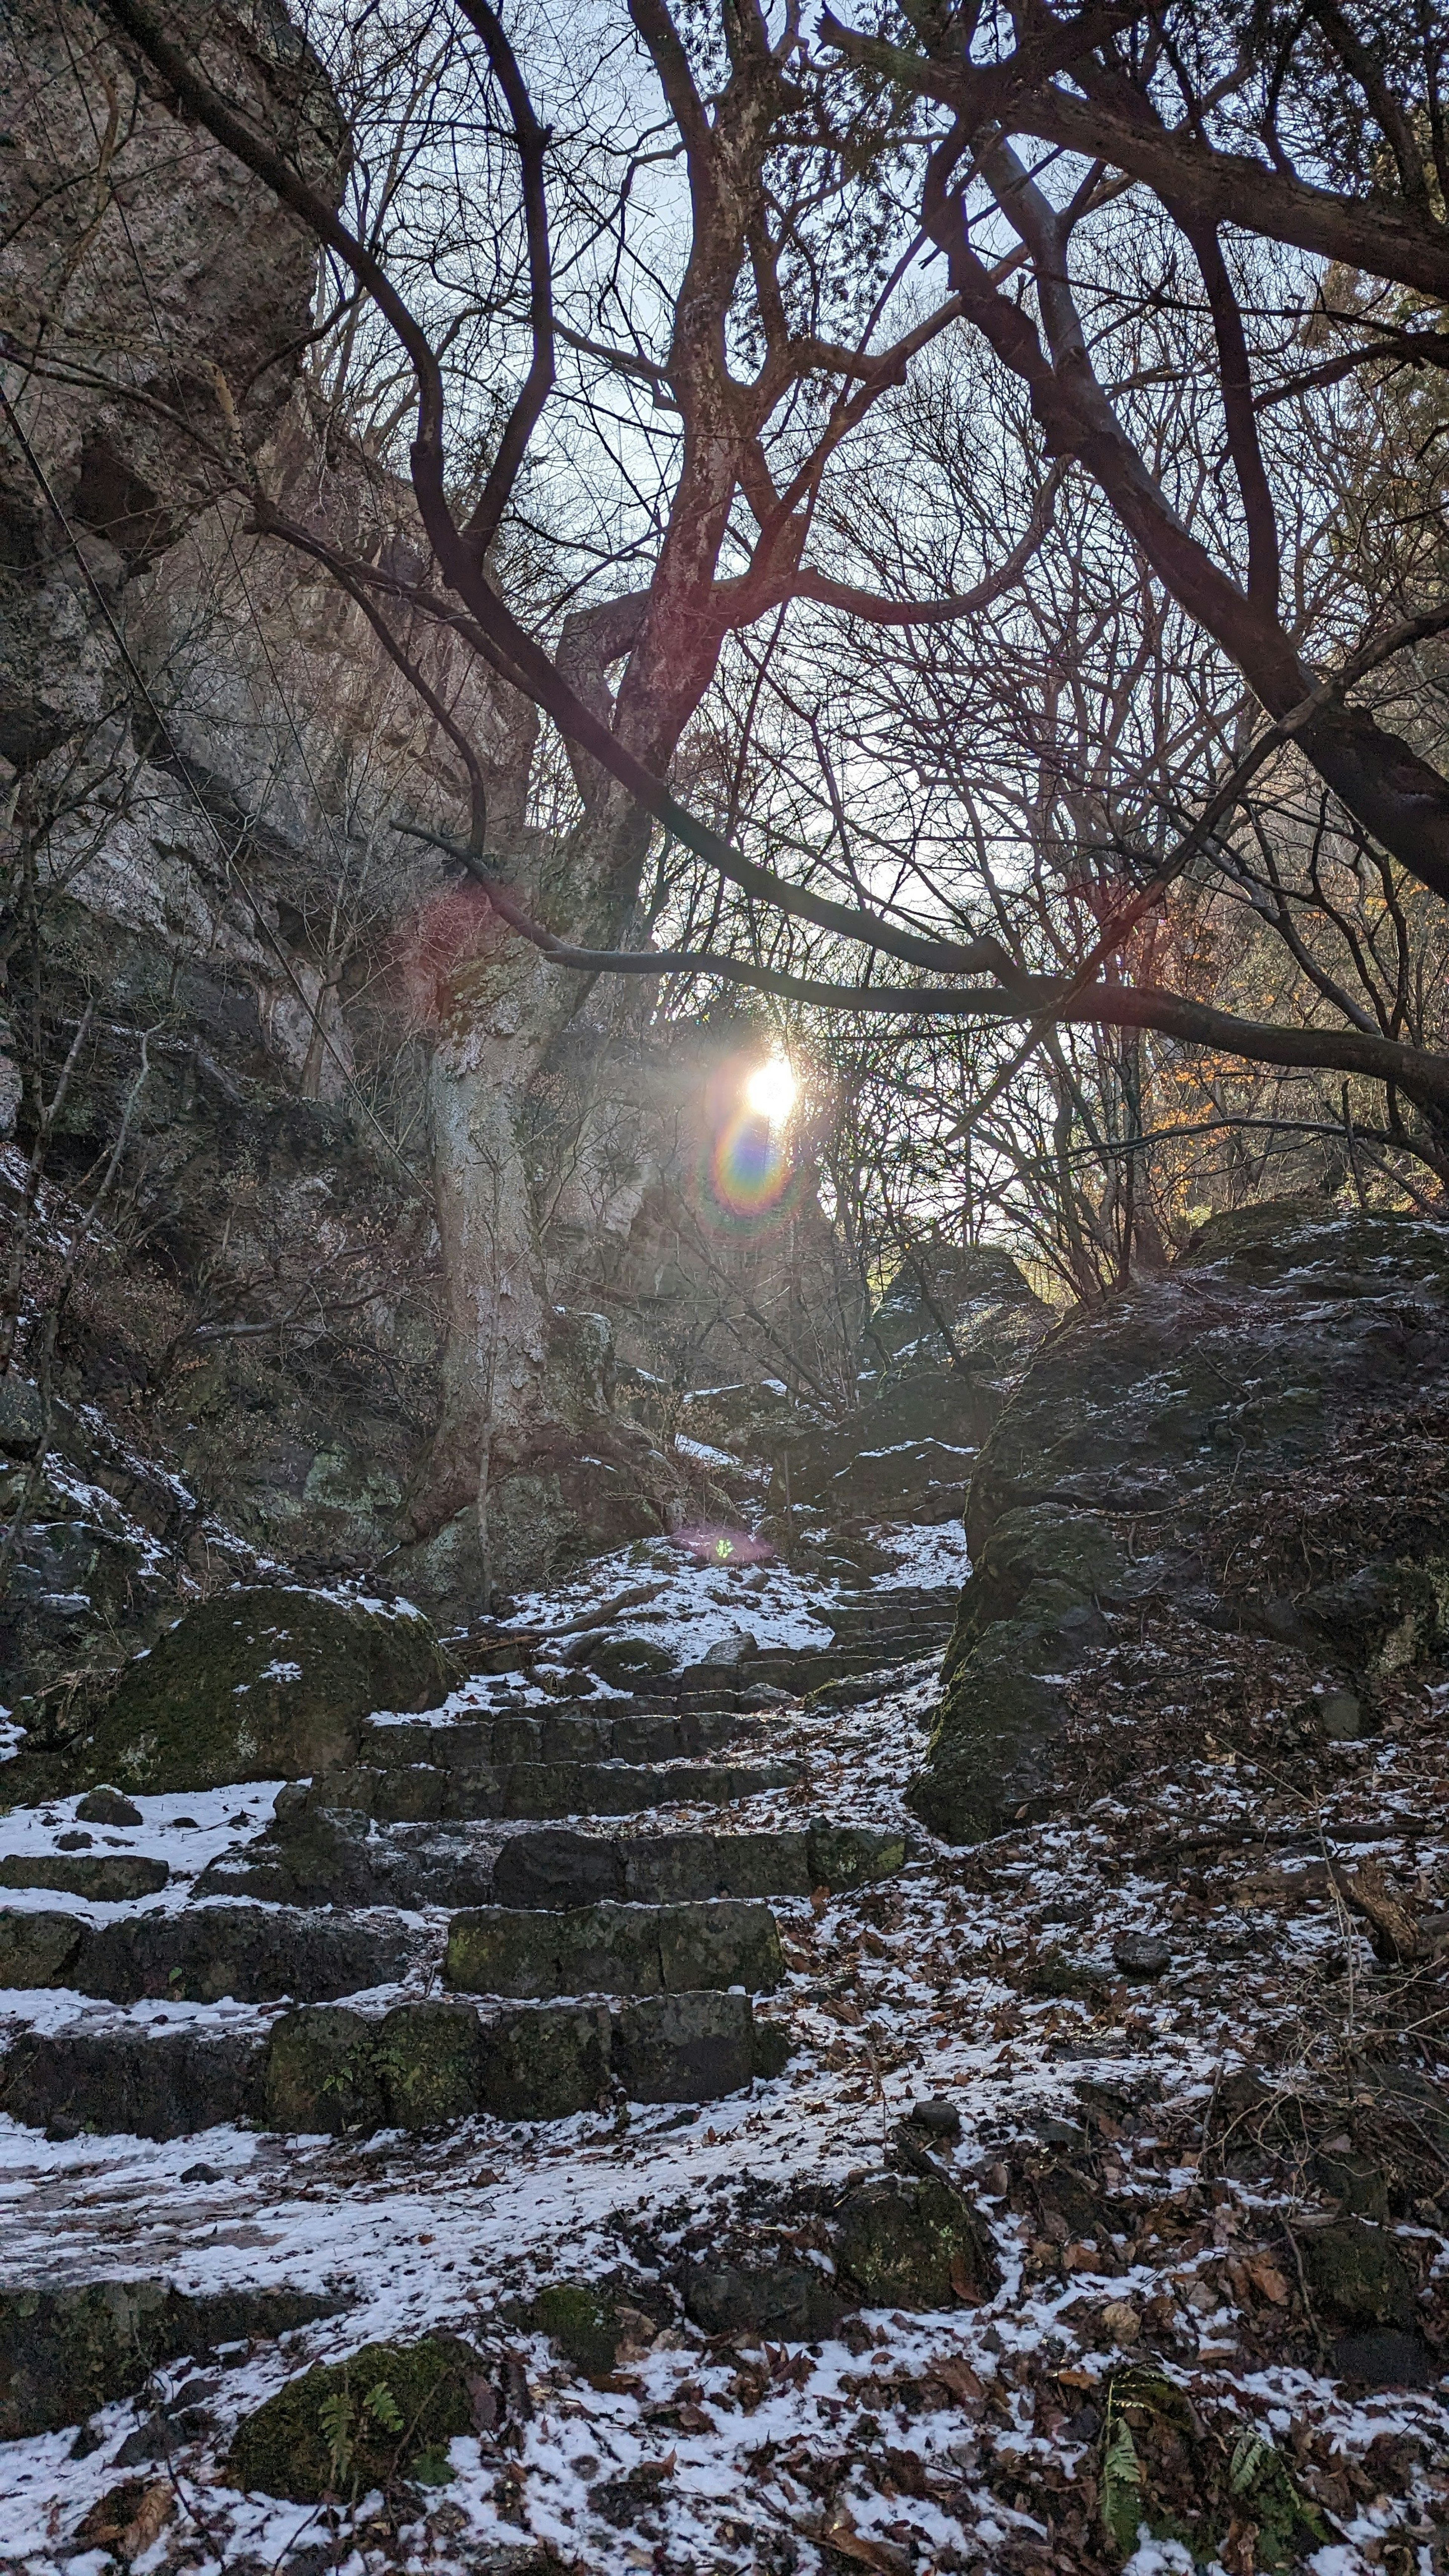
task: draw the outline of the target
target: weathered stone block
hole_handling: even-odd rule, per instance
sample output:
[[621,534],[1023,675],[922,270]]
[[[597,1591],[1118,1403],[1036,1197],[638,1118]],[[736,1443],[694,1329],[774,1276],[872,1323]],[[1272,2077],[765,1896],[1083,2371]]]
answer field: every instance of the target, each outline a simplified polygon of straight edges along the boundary
[[480,2106],[482,2081],[482,2037],[476,2010],[468,2004],[429,2001],[399,2005],[388,2012],[377,2027],[373,2060],[382,2084],[390,2120],[396,2126],[420,2131],[472,2116]]
[[521,2120],[552,2119],[597,2106],[605,2094],[609,2077],[610,2021],[605,2007],[582,2004],[507,2013],[485,2028],[481,2088],[484,2107],[501,2118]]
[[316,2006],[289,2013],[274,2023],[267,2046],[265,2072],[265,2117],[268,2128],[291,2133],[331,2133],[354,2128],[369,2131],[385,2124],[386,2102],[376,2054],[377,2024],[340,2006]]
[[749,2086],[754,2073],[752,2008],[748,1997],[737,1992],[670,1994],[628,2005],[620,2012],[613,2032],[612,2069],[631,2099],[645,2102],[714,2100]]
[[32,2285],[0,2286],[0,2442],[63,2429],[142,2387],[152,2369],[185,2354],[250,2335],[276,2337],[304,2323],[341,2312],[344,2302],[334,2297],[277,2288],[239,2288],[198,2297],[179,2292],[166,2279],[136,2277],[50,2290]]
[[625,1895],[623,1861],[618,1843],[560,1828],[516,1835],[504,1843],[493,1868],[493,1895],[496,1903],[515,1907],[561,1909],[618,1898]]
[[726,1899],[662,1910],[658,1918],[659,1959],[663,1986],[670,1993],[740,1985],[752,1993],[773,1992],[784,1974],[778,1927],[767,1905]]
[[89,1935],[72,1978],[81,1992],[124,2003],[159,1994],[192,2001],[266,2001],[289,1995],[300,2003],[324,2001],[399,1977],[415,1952],[416,1936],[396,1920],[353,1921],[336,1914],[223,1903],[197,1903],[178,1913],[130,1917],[109,1924]]
[[29,1856],[12,1856],[0,1862],[0,1887],[51,1889],[95,1902],[130,1902],[158,1892],[169,1882],[169,1866],[162,1860],[139,1855],[92,1856],[54,1853]]
[[379,2344],[364,2347],[339,2366],[314,2366],[287,2385],[239,2425],[226,2462],[226,2478],[238,2488],[303,2503],[318,2502],[326,2492],[393,2488],[410,2473],[430,2483],[446,2479],[448,2446],[453,2437],[473,2429],[474,2411],[470,2384],[483,2368],[473,2347],[452,2336],[435,2335],[409,2346]]
[[808,1869],[811,1887],[825,1886],[835,1893],[845,1892],[895,1874],[904,1864],[907,1854],[906,1838],[899,1832],[831,1823],[817,1818],[811,1822],[808,1835]]
[[0,1909],[0,1989],[30,1990],[68,1984],[89,1935],[89,1927],[79,1918],[58,1911],[10,1909]]
[[21,2038],[0,2064],[0,2107],[22,2125],[46,2127],[63,2134],[131,2134],[158,2140],[191,2136],[208,2127],[255,2117],[262,2105],[263,2049],[255,2037],[240,2033],[139,2032],[122,2030],[111,2033],[62,2033]]

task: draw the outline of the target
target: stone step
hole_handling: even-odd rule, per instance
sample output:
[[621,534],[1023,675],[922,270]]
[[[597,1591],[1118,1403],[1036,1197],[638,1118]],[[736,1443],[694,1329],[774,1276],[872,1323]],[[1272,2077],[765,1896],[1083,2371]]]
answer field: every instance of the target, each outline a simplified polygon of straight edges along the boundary
[[164,1860],[139,1854],[99,1855],[52,1852],[8,1857],[0,1862],[0,1890],[39,1889],[95,1902],[127,1903],[157,1893],[168,1885],[171,1870]]
[[400,1768],[418,1764],[473,1771],[502,1765],[617,1762],[646,1763],[712,1755],[729,1746],[753,1743],[766,1733],[764,1721],[744,1711],[713,1707],[681,1714],[616,1703],[599,1709],[575,1703],[541,1711],[453,1721],[439,1725],[371,1720],[362,1729],[358,1760],[367,1767]]
[[774,1896],[806,1896],[819,1885],[842,1891],[893,1874],[907,1858],[903,1835],[818,1821],[803,1829],[741,1834],[674,1833],[643,1837],[599,1838],[564,1827],[526,1831],[510,1837],[499,1852],[493,1871],[493,1901],[504,1906],[558,1910],[610,1902],[668,1904],[727,1898],[750,1900]]
[[398,1981],[417,1957],[426,1937],[392,1916],[360,1921],[325,1913],[221,1902],[194,1904],[175,1914],[133,1916],[96,1928],[80,1917],[49,1910],[0,1909],[0,1989],[60,1988],[123,2004],[164,1997],[176,2001],[271,2002],[287,1995],[299,2002],[320,2002]]
[[590,1815],[625,1816],[662,1804],[691,1803],[726,1805],[764,1791],[792,1786],[801,1774],[798,1762],[752,1765],[681,1763],[672,1766],[561,1762],[516,1763],[473,1770],[416,1764],[397,1768],[358,1767],[326,1773],[313,1784],[308,1797],[319,1807],[348,1809],[379,1822],[487,1821]]
[[240,1852],[213,1860],[197,1884],[197,1898],[249,1897],[280,1906],[545,1907],[551,1910],[613,1902],[653,1904],[808,1895],[818,1885],[844,1890],[890,1874],[902,1865],[908,1851],[904,1835],[817,1822],[798,1830],[593,1836],[568,1826],[541,1826],[511,1834],[496,1853],[474,1825],[446,1823],[376,1827],[364,1814],[312,1806],[307,1790],[283,1790],[271,1829]]
[[593,1994],[637,1995],[741,1987],[755,1993],[774,1991],[784,1974],[778,1927],[767,1905],[728,1900],[651,1907],[611,1902],[557,1912],[497,1906],[456,1913],[450,1923],[444,1971],[447,1982],[459,1991],[538,2000]]
[[919,1613],[885,1623],[864,1613],[832,1616],[831,1625],[837,1647],[875,1645],[883,1640],[939,1639],[949,1636],[953,1627],[955,1613],[940,1614]]
[[0,2282],[0,2443],[60,2431],[90,2418],[95,2411],[142,2390],[152,2370],[185,2356],[199,2358],[217,2347],[276,2337],[345,2311],[347,2300],[335,2293],[278,2286],[240,2286],[197,2295],[180,2292],[168,2278],[130,2274],[58,2287],[19,2280]]
[[524,2004],[491,2012],[465,2001],[405,2002],[375,2017],[336,2003],[302,2007],[281,2016],[268,2031],[116,2029],[29,2034],[0,2061],[0,2112],[60,2139],[87,2132],[172,2140],[238,2121],[289,2134],[438,2128],[484,2113],[521,2122],[560,2118],[621,2098],[646,2103],[718,2100],[782,2069],[790,2043],[779,2025],[756,2023],[750,1998],[739,1990],[656,1994],[613,2008],[602,2002]]

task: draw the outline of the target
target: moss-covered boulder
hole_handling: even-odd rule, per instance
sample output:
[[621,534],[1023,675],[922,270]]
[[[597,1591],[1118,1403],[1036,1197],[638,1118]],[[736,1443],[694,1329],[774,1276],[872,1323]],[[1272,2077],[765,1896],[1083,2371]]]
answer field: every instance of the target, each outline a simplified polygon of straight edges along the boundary
[[195,1790],[253,1779],[306,1777],[356,1760],[362,1720],[375,1710],[420,1710],[440,1704],[455,1678],[429,1624],[415,1613],[393,1612],[281,1586],[244,1588],[195,1605],[150,1650],[128,1663],[105,1710],[87,1736],[52,1763],[24,1754],[6,1772],[7,1794],[17,1802],[51,1793],[58,1787],[114,1782],[145,1791]]
[[884,2178],[850,2193],[842,2206],[835,2249],[838,2277],[863,2305],[925,2311],[981,2300],[996,2286],[1000,2275],[987,2232],[965,2198],[940,2176]]
[[530,2303],[523,2321],[531,2330],[545,2334],[578,2369],[593,2376],[611,2372],[625,2329],[618,2298],[601,2286],[575,2282],[546,2284]]
[[338,2366],[317,2365],[290,2382],[237,2427],[224,2472],[234,2488],[303,2503],[317,2503],[330,2494],[345,2500],[379,2487],[385,2492],[405,2479],[443,2484],[449,2475],[448,2447],[452,2439],[473,2429],[474,2383],[481,2378],[482,2364],[474,2349],[457,2337],[436,2334],[411,2345],[377,2344],[364,2347]]
[[669,1651],[653,1640],[632,1633],[605,1638],[590,1650],[586,1659],[588,1667],[597,1677],[612,1687],[632,1689],[673,1671],[675,1659]]
[[34,2285],[0,2286],[0,2441],[16,2440],[76,2424],[98,2409],[141,2388],[154,2367],[215,2344],[250,2336],[277,2337],[301,2324],[340,2312],[341,2300],[282,2288],[245,2288],[197,2297],[179,2292],[163,2277],[134,2277],[51,2290]]
[[1345,2329],[1407,2328],[1413,2320],[1415,2300],[1413,2277],[1395,2236],[1358,2218],[1345,2217],[1323,2229],[1304,2234],[1302,2245],[1305,2274],[1317,2308],[1334,2324]]

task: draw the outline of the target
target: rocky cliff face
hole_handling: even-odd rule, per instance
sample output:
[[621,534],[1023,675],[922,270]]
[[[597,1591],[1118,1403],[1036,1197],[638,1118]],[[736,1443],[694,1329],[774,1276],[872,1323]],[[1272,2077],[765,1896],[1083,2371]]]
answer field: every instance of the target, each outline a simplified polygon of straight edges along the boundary
[[974,1564],[949,1654],[929,1765],[912,1795],[918,1812],[949,1839],[980,1840],[1044,1799],[1131,1760],[1134,1693],[1160,1697],[1164,1663],[1177,1668],[1183,1720],[1210,1737],[1214,1689],[1225,1708],[1246,1693],[1290,1767],[1316,1744],[1394,1723],[1396,1677],[1449,1656],[1449,1232],[1405,1217],[1343,1217],[1306,1203],[1277,1202],[1211,1221],[1165,1277],[1075,1316],[1039,1352],[985,1444],[972,1476],[967,1523]]

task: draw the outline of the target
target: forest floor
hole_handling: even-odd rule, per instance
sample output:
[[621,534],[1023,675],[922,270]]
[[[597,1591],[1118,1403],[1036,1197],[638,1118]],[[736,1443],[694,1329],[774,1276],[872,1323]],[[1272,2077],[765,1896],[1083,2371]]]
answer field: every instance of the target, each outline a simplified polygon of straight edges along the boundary
[[[1438,1908],[1449,1904],[1445,1683],[1407,1683],[1385,1733],[1334,1747],[1309,1796],[1264,1751],[1260,1650],[1224,1638],[1220,1666],[1183,1673],[1166,1616],[1127,1677],[1109,1654],[1080,1685],[1075,1776],[1055,1811],[973,1851],[935,1844],[903,1807],[936,1691],[934,1656],[851,1706],[775,1710],[768,1749],[800,1757],[802,1777],[726,1811],[653,1808],[648,1825],[785,1826],[815,1814],[910,1832],[903,1870],[857,1894],[774,1901],[788,1975],[767,2009],[794,2040],[784,2072],[703,2109],[633,2106],[532,2126],[481,2118],[432,2137],[288,2138],[232,2127],[162,2144],[122,2135],[54,2139],[0,2120],[0,2203],[6,2286],[159,2271],[190,2292],[272,2280],[342,2301],[331,2320],[167,2373],[74,2431],[0,2445],[0,2567],[9,2576],[183,2567],[237,2576],[571,2570],[578,2576],[1000,2572],[1311,2567],[1321,2576],[1449,2568],[1449,2412],[1440,2378],[1449,2319]],[[236,2423],[307,2363],[443,2330],[468,2339],[490,2389],[477,2432],[452,2441],[444,2481],[300,2506],[234,2491],[222,2467]],[[950,2174],[987,2223],[1001,2284],[930,2312],[864,2309],[811,2343],[690,2325],[678,2292],[689,2259],[756,2261],[785,2247],[824,2270],[822,2220],[845,2188],[894,2164]],[[781,1570],[748,1595],[729,1574],[675,1564],[651,1634],[691,1655],[743,1617],[765,1644],[806,1647],[832,1595]],[[129,1847],[171,1859],[177,1901],[202,1863],[256,1831],[274,1789],[148,1799]],[[610,2368],[587,2372],[518,2320],[542,2286],[607,2282],[627,2320]],[[960,1574],[959,1533],[900,1533],[891,1586]],[[3,1999],[12,2034],[110,2010],[45,1992]],[[61,1802],[0,1819],[0,1857],[71,1821]],[[638,1570],[613,1560],[547,1606],[573,1617]],[[158,2017],[266,2017],[269,2007],[156,2004]],[[451,1704],[475,1713],[499,1686],[480,1680]]]

